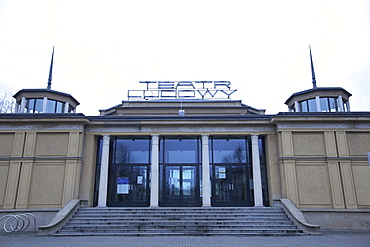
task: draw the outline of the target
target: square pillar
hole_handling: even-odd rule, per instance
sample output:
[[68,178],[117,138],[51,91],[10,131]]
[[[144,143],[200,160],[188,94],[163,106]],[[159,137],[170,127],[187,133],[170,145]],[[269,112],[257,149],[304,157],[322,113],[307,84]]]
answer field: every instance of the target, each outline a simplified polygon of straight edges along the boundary
[[42,113],[47,113],[47,105],[48,99],[49,98],[45,97],[43,99],[43,104]]
[[26,101],[27,101],[25,97],[22,97],[20,107],[18,111],[18,113],[25,113]]
[[321,104],[320,97],[318,96],[315,97],[316,102],[317,112],[321,112]]
[[109,158],[110,139],[110,135],[103,135],[103,142],[101,163],[100,178],[99,184],[98,201],[98,207],[106,207],[107,205],[107,199],[108,179]]
[[203,134],[201,135],[202,141],[202,186],[203,190],[202,205],[204,207],[211,207],[211,186],[210,173],[209,152],[209,138],[208,134]]
[[158,207],[159,205],[159,135],[157,134],[152,134],[152,144],[151,169],[151,173],[150,200],[150,207]]
[[254,195],[254,199],[255,207],[263,207],[263,201],[262,186],[262,182],[260,164],[259,150],[258,141],[258,135],[254,133],[251,137],[252,143],[252,155],[253,175]]

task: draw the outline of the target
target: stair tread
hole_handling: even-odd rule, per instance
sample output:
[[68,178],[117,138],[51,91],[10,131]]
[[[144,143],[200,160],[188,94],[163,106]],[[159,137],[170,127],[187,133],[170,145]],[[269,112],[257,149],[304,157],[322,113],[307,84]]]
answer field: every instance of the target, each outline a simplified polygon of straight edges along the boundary
[[218,235],[263,236],[285,236],[290,235],[305,234],[292,223],[281,208],[275,207],[267,208],[223,208],[218,208],[82,208],[77,211],[62,229],[53,235],[56,236],[116,236],[120,235],[131,236],[167,236],[194,235],[205,236]]

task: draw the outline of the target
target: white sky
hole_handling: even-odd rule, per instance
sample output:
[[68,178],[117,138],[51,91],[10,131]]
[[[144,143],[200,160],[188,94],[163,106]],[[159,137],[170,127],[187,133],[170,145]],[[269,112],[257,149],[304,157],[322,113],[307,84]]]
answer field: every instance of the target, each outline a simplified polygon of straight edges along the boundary
[[127,90],[145,89],[139,81],[193,80],[208,81],[216,80],[231,81],[232,88],[239,90],[231,99],[241,99],[243,103],[259,109],[267,109],[266,114],[275,114],[281,111],[288,111],[284,101],[293,93],[312,88],[308,45],[311,45],[318,87],[342,87],[354,95],[350,99],[351,111],[370,111],[370,0],[292,0],[220,1],[190,0],[184,1],[168,0],[136,1],[50,0],[0,0],[0,96],[7,90],[14,94],[19,90],[27,88],[46,88],[52,49],[55,45],[52,89],[71,94],[81,103],[76,111],[89,115],[99,115],[98,111],[118,104],[127,99]]

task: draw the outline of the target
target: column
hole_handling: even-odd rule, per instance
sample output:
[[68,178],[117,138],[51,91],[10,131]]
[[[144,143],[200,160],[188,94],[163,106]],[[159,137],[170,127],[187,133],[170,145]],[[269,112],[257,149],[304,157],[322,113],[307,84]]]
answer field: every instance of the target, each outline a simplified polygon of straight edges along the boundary
[[69,102],[66,102],[64,108],[64,113],[68,113],[69,107]]
[[105,207],[107,202],[107,198],[108,180],[108,176],[109,158],[109,154],[110,136],[108,135],[103,135],[103,142],[101,163],[100,176],[99,186],[98,203],[98,207]]
[[298,112],[300,112],[299,105],[297,101],[294,102],[295,107],[295,111]]
[[159,205],[159,135],[157,134],[152,134],[152,150],[151,177],[150,198],[150,207],[158,207]]
[[49,98],[45,97],[43,99],[43,104],[42,113],[46,113],[47,111],[47,103],[48,99]]
[[338,100],[339,110],[340,112],[344,112],[344,107],[343,100],[342,96],[338,96]]
[[321,107],[320,96],[316,96],[315,98],[316,102],[317,112],[321,112]]
[[20,113],[20,106],[18,102],[16,102],[15,105],[15,109],[14,113]]
[[22,97],[19,111],[17,112],[22,113],[26,112],[25,111],[26,103],[26,98],[24,97]]
[[251,137],[252,143],[252,154],[253,174],[254,195],[255,208],[256,207],[263,207],[262,185],[261,173],[260,164],[259,150],[258,141],[258,135],[254,133]]
[[202,141],[202,188],[203,193],[202,204],[203,207],[211,207],[211,188],[210,173],[209,152],[209,138],[208,134],[203,134],[201,135]]
[[349,99],[346,103],[347,108],[347,112],[350,112],[350,106]]

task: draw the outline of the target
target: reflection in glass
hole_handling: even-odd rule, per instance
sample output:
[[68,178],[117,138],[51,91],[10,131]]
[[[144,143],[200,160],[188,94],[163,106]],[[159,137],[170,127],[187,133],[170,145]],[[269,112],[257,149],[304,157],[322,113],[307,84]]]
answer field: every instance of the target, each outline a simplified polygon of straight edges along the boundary
[[49,113],[55,113],[56,103],[56,101],[54,100],[48,100],[47,103],[47,107],[46,112]]
[[337,112],[339,111],[338,98],[330,97],[322,97],[324,98],[320,98],[321,110],[323,112]]
[[316,99],[314,98],[315,99],[311,99],[307,100],[308,106],[308,111],[311,112],[317,112],[317,110]]
[[124,137],[115,139],[113,149],[114,147],[114,163],[126,164],[129,163],[149,163],[150,143],[149,137],[143,137],[139,138],[137,137],[133,138],[129,137],[122,138]]
[[200,142],[198,137],[182,137],[176,136],[178,137],[162,137],[160,140],[160,151],[161,149],[160,162],[163,163],[199,163],[200,157]]
[[219,137],[211,138],[212,142],[211,147],[212,145],[212,150],[211,157],[212,159],[211,163],[247,163],[247,142],[245,137],[236,139],[237,137],[228,138],[224,137],[223,138]]
[[43,99],[29,99],[26,101],[25,112],[28,113],[42,113],[43,107]]
[[[211,167],[212,197],[212,206],[252,206],[254,201],[253,194],[253,171],[252,167],[251,142],[250,136],[210,136],[210,159]],[[261,135],[258,137],[258,141],[262,181],[264,206],[269,205],[268,198],[267,173],[266,168],[265,143],[265,137]]]

